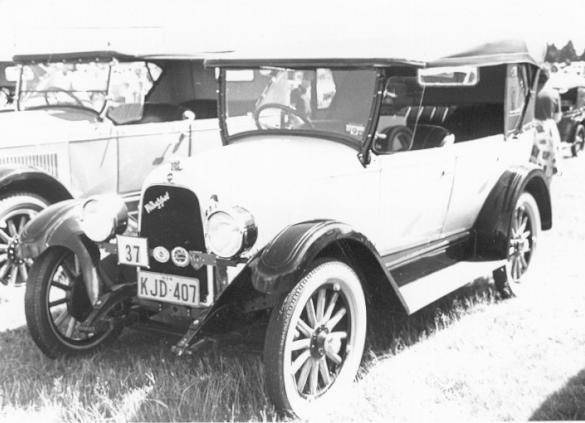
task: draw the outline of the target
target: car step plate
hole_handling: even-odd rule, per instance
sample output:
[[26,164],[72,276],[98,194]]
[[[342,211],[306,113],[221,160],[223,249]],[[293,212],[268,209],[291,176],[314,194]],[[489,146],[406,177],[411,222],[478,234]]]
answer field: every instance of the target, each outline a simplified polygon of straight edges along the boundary
[[408,312],[412,313],[448,294],[482,277],[492,277],[492,272],[506,264],[506,260],[498,260],[496,261],[462,261],[443,269],[414,281],[400,288],[399,290],[408,308]]

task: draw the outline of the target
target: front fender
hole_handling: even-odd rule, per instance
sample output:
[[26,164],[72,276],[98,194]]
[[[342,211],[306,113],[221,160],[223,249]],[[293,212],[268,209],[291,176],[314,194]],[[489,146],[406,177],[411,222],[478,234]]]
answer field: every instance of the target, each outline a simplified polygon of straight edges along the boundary
[[67,248],[74,253],[79,263],[82,276],[85,283],[90,300],[94,305],[99,296],[100,279],[98,275],[99,257],[99,250],[96,244],[87,238],[80,227],[81,209],[84,200],[68,200],[50,206],[38,214],[25,228],[20,237],[20,253],[22,257],[34,259],[41,255],[47,249],[55,246]]
[[504,172],[488,196],[476,221],[474,226],[477,237],[477,248],[480,255],[494,256],[494,258],[507,258],[507,242],[510,229],[512,214],[519,197],[525,191],[533,195],[537,203],[541,217],[542,230],[546,230],[552,228],[552,208],[548,180],[542,170],[535,166],[518,166]]
[[204,319],[201,325],[204,331],[214,332],[214,322],[222,321],[222,310],[236,310],[240,312],[252,311],[273,308],[278,302],[280,297],[288,293],[307,271],[312,262],[324,252],[342,255],[353,261],[358,272],[363,276],[364,288],[371,294],[381,296],[394,295],[399,303],[399,309],[404,311],[409,310],[394,280],[381,262],[378,252],[368,238],[345,223],[329,220],[315,220],[294,224],[284,229],[268,244],[252,258],[240,273],[221,294]]
[[255,256],[249,264],[252,284],[255,289],[265,294],[277,294],[289,291],[300,278],[304,275],[311,264],[315,259],[327,246],[344,241],[354,242],[364,246],[376,257],[379,257],[374,246],[365,236],[348,225],[340,222],[329,220],[316,220],[299,223],[289,226],[281,232],[263,249],[261,253]]
[[25,228],[20,236],[21,252],[24,258],[36,258],[50,246],[60,246],[71,248],[75,243],[74,239],[80,237],[83,233],[80,227],[80,219],[82,200],[68,200],[49,206],[38,214]]

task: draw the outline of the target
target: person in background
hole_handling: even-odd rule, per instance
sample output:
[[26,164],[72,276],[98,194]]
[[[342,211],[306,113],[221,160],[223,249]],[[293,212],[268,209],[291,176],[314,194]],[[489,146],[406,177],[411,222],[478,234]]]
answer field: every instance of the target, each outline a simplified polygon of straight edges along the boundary
[[554,174],[560,174],[562,157],[561,142],[560,136],[557,125],[562,116],[561,109],[561,102],[559,92],[545,82],[548,77],[548,72],[542,71],[535,103],[535,117],[540,123],[537,127],[537,136],[532,151],[530,161],[537,164],[542,167],[546,175],[550,180]]

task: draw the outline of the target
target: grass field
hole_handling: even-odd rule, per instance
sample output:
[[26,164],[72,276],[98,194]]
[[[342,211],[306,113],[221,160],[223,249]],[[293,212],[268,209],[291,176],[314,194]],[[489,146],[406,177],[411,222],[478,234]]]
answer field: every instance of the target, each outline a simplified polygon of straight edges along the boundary
[[[554,181],[554,229],[540,238],[537,260],[527,280],[532,289],[523,297],[504,301],[497,298],[490,284],[481,281],[470,288],[463,289],[409,317],[387,315],[385,334],[375,339],[364,360],[359,380],[346,391],[347,399],[315,418],[322,420],[362,421],[513,420],[546,420],[585,419],[585,288],[581,265],[585,260],[585,157],[566,160],[565,175]],[[242,345],[219,352],[211,350],[197,357],[179,358],[170,353],[171,339],[127,331],[111,348],[83,358],[48,360],[35,347],[24,326],[22,290],[0,288],[0,419],[58,421],[132,420],[155,421],[180,420],[279,420],[278,416],[264,394],[261,359],[257,353]]]

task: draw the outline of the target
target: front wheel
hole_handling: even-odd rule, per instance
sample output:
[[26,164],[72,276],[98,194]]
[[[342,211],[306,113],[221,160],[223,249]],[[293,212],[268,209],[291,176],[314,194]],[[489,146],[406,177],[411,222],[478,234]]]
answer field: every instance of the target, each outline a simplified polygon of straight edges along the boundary
[[540,216],[537,204],[533,196],[529,192],[525,192],[520,195],[513,212],[510,227],[510,231],[508,241],[507,272],[507,283],[503,287],[498,287],[501,293],[506,297],[513,296],[518,296],[525,287],[525,277],[533,261],[537,246],[537,240],[540,234],[541,224]]
[[80,330],[80,325],[88,316],[92,308],[79,267],[74,255],[70,250],[59,247],[50,247],[36,259],[31,269],[25,292],[25,315],[30,334],[34,341],[44,354],[51,358],[90,351],[102,344],[115,338],[120,333],[120,328],[116,326],[94,333],[90,333]]
[[268,393],[278,409],[307,419],[315,406],[319,407],[322,402],[332,397],[338,388],[353,381],[360,364],[365,342],[367,322],[366,304],[360,279],[350,266],[342,262],[333,260],[319,263],[293,288],[280,305],[273,310],[267,330],[264,351],[266,385]]

